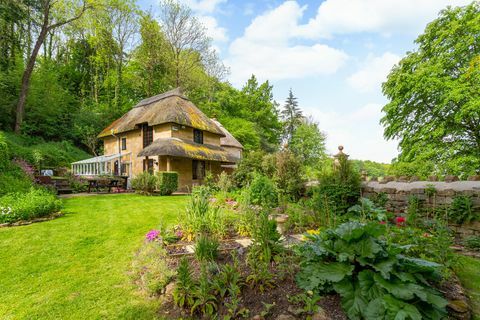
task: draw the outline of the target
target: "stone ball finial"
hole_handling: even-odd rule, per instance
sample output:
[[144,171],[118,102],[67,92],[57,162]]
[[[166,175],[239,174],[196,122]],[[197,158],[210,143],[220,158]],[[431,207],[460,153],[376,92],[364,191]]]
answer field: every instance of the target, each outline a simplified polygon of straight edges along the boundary
[[344,148],[342,145],[339,145],[338,148],[339,151],[342,152]]

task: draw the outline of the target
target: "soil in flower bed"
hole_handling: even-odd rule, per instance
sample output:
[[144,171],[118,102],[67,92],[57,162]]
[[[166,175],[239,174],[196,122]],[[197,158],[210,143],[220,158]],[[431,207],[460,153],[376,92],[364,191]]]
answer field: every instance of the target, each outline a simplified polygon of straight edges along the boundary
[[[255,287],[251,287],[247,284],[242,285],[240,309],[244,308],[248,310],[248,316],[244,319],[249,319],[263,314],[259,319],[276,319],[281,315],[288,315],[300,319],[305,319],[305,314],[295,316],[296,311],[302,306],[290,303],[288,297],[302,293],[301,289],[297,287],[294,278],[294,272],[280,278],[282,271],[277,264],[271,263],[270,271],[274,276],[274,286],[271,288],[267,287],[263,292]],[[196,314],[191,316],[188,309],[181,309],[174,305],[171,293],[174,285],[172,284],[170,288],[162,298],[162,305],[159,311],[159,316],[169,319],[202,319],[200,315]],[[339,295],[329,295],[322,298],[319,304],[329,319],[342,320],[347,319],[341,307]],[[238,251],[239,268],[244,282],[250,271],[245,263],[246,259],[246,250],[241,247]],[[218,265],[231,264],[232,260],[230,253],[225,252],[220,254],[216,262]],[[200,273],[200,264],[193,258],[189,258],[193,272],[197,277]],[[228,314],[227,308],[221,303],[223,299],[219,299],[218,313],[219,319]],[[172,259],[170,264],[171,268],[177,268],[180,259]],[[295,264],[291,264],[292,268],[296,269]],[[269,304],[268,313],[264,315]],[[241,316],[237,319],[243,319]]]

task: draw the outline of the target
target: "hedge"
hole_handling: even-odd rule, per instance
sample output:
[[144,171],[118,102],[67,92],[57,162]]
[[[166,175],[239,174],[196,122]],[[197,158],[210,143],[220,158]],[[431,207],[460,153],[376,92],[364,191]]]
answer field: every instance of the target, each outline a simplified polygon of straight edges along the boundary
[[161,195],[170,195],[178,189],[178,173],[176,172],[163,172],[163,171],[157,173],[157,188],[159,191]]

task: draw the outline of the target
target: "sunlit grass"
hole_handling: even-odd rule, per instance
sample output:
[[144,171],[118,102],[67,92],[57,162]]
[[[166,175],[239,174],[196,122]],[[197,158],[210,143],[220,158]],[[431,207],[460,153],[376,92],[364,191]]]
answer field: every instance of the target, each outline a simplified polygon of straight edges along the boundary
[[107,195],[76,198],[65,200],[65,208],[66,216],[51,221],[20,227],[0,229],[0,319],[153,319],[158,306],[155,301],[138,295],[128,276],[133,254],[140,245],[146,232],[162,223],[167,225],[176,222],[179,213],[184,209],[187,198],[178,196],[166,197],[150,197],[135,195]]
[[471,257],[459,256],[460,263],[455,271],[461,281],[469,296],[471,303],[474,315],[474,320],[480,320],[480,259],[476,259]]

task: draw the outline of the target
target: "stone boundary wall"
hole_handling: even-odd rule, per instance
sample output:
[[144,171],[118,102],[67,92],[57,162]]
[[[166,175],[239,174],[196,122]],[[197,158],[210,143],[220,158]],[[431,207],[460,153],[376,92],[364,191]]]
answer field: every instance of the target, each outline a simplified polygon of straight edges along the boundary
[[[422,203],[423,207],[430,207],[434,206],[439,207],[449,206],[453,201],[454,197],[460,195],[466,195],[471,197],[475,211],[480,212],[480,181],[454,181],[450,182],[428,181],[415,181],[411,182],[395,181],[366,181],[362,183],[362,196],[368,198],[374,198],[381,194],[385,194],[387,199],[386,209],[397,214],[404,213],[408,206],[408,201],[411,196],[416,196]],[[457,226],[453,226],[457,232],[465,236],[470,235],[476,235],[480,236],[480,222],[476,221],[468,225]],[[434,196],[428,196],[428,189],[433,187],[436,191]]]

